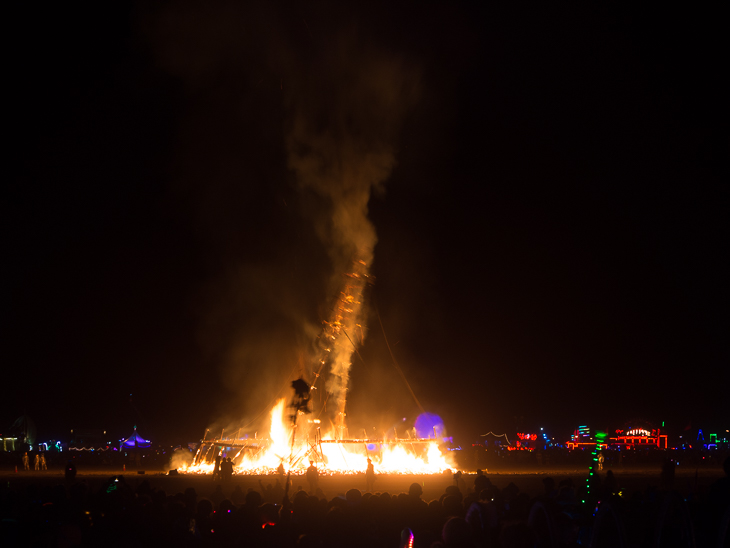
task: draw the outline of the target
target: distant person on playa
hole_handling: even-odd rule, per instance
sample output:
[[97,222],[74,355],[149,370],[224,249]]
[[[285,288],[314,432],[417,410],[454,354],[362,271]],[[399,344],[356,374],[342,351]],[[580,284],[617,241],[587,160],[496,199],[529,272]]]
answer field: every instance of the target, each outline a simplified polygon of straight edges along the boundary
[[34,469],[35,471],[39,471],[40,469],[40,457],[38,453],[37,452],[34,458]]
[[365,476],[366,476],[366,491],[372,492],[374,488],[375,477],[374,466],[370,458],[367,458],[367,468]]
[[219,480],[221,477],[221,454],[220,452],[216,455],[215,460],[215,466],[213,474],[213,477],[214,481]]
[[29,471],[30,468],[29,463],[29,457],[27,452],[25,452],[22,458],[22,462],[24,470],[25,471]]
[[480,495],[483,490],[488,489],[492,487],[492,483],[490,479],[479,470],[478,471],[477,475],[474,480],[474,494]]
[[287,485],[287,477],[286,472],[283,465],[283,459],[281,459],[276,471],[279,479],[276,481],[279,482],[281,486],[283,486]]
[[227,457],[221,465],[221,469],[223,480],[227,482],[230,482],[232,478],[234,466],[230,457]]
[[319,474],[313,460],[309,460],[310,464],[306,472],[306,477],[310,487],[310,491],[313,495],[315,493],[318,486],[318,478]]
[[454,481],[454,485],[458,488],[460,492],[465,493],[466,491],[466,485],[461,471],[457,471],[453,476]]
[[45,455],[44,453],[41,453],[40,458],[40,466],[42,471],[47,471],[47,464],[46,460]]

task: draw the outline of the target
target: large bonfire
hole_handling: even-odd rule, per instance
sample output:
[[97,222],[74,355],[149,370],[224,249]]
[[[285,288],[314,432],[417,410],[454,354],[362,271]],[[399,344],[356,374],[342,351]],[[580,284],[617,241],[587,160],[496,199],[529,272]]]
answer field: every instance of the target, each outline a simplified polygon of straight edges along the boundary
[[[322,264],[332,284],[326,289],[334,297],[329,317],[324,323],[309,367],[303,367],[300,390],[292,403],[280,399],[272,409],[268,438],[230,438],[204,439],[189,471],[213,472],[216,459],[231,458],[238,473],[303,472],[312,459],[323,472],[364,472],[370,458],[379,472],[437,473],[450,468],[438,445],[438,430],[416,432],[391,430],[376,437],[353,435],[348,429],[345,411],[351,359],[366,336],[364,308],[365,293],[372,280],[369,270],[378,236],[367,212],[372,190],[381,190],[395,164],[395,146],[404,116],[418,96],[419,72],[402,58],[389,52],[365,48],[349,37],[319,53],[313,77],[308,72],[292,93],[286,140],[287,164],[294,174],[297,186],[307,196],[305,217],[310,219],[330,262]],[[309,409],[316,400],[318,408]]]
[[[301,425],[291,426],[285,399],[280,399],[271,412],[271,425],[268,439],[218,439],[202,443],[192,465],[180,467],[181,471],[193,473],[213,473],[215,466],[215,457],[231,457],[237,474],[273,474],[281,467],[284,471],[296,474],[305,472],[310,460],[316,462],[320,473],[356,473],[366,471],[367,459],[371,459],[380,473],[423,474],[439,473],[451,468],[441,450],[437,439],[408,438],[404,439],[393,438],[376,440],[364,439],[339,440],[329,435],[311,438],[292,439],[296,432],[303,429]],[[315,420],[305,419],[307,426],[317,426]]]
[[[322,473],[356,473],[365,471],[370,458],[380,473],[427,474],[439,473],[451,468],[440,448],[437,428],[424,437],[417,437],[415,428],[402,433],[400,438],[393,428],[390,436],[383,435],[380,439],[349,437],[345,417],[346,396],[351,356],[365,336],[360,321],[363,295],[369,279],[366,262],[356,260],[354,270],[346,275],[344,286],[338,298],[329,321],[325,321],[318,342],[319,357],[313,372],[314,381],[310,384],[301,379],[292,383],[296,396],[288,406],[284,398],[278,400],[270,413],[270,425],[268,438],[242,438],[238,436],[203,440],[191,465],[180,467],[181,471],[197,473],[213,473],[220,458],[231,458],[236,473],[265,474],[278,472],[303,473],[311,461],[315,462]],[[326,395],[324,402],[332,401],[328,412],[325,404],[318,410],[310,411],[310,391],[318,389],[316,383],[326,367],[329,373],[325,387]],[[327,423],[331,426],[323,433],[321,426]]]

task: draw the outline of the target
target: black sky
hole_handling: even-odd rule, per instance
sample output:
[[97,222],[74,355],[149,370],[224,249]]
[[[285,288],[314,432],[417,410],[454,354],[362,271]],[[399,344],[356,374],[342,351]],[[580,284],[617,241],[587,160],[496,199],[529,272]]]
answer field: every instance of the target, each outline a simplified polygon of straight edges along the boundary
[[2,428],[26,410],[44,437],[62,437],[70,428],[103,427],[124,434],[136,423],[157,440],[196,439],[208,425],[253,418],[281,388],[309,345],[302,322],[314,325],[327,315],[327,256],[311,222],[321,204],[297,186],[285,145],[295,106],[307,90],[318,90],[320,104],[337,104],[347,90],[337,66],[322,60],[350,34],[353,65],[376,55],[399,58],[417,74],[418,94],[403,111],[394,147],[396,164],[382,191],[371,197],[370,216],[378,235],[366,344],[353,362],[349,416],[377,415],[378,424],[416,415],[417,408],[390,361],[377,313],[398,361],[423,407],[444,417],[448,431],[465,439],[487,431],[545,426],[564,433],[581,423],[607,428],[637,417],[674,426],[728,423],[728,161],[726,46],[719,15],[710,11],[623,11],[587,6],[559,10],[461,5],[297,3],[295,7],[223,3],[205,7],[178,2],[83,9],[67,5],[36,11],[20,6],[13,15],[11,59],[7,69],[9,141],[3,197]]

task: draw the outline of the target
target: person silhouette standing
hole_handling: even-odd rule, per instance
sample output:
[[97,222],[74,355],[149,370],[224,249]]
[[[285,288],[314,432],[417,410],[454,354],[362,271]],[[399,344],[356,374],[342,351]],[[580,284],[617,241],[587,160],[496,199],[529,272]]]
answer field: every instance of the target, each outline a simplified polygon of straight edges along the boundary
[[374,466],[370,458],[367,458],[367,468],[365,476],[366,476],[366,491],[372,492],[374,488],[375,477]]
[[215,466],[213,474],[213,481],[217,481],[221,479],[221,461],[222,457],[221,452],[218,452],[215,457]]
[[319,474],[313,460],[309,460],[310,464],[306,472],[306,477],[310,487],[311,494],[315,493],[318,486],[318,478]]
[[227,457],[221,464],[221,470],[222,478],[226,483],[230,483],[232,479],[233,471],[233,464],[231,458]]

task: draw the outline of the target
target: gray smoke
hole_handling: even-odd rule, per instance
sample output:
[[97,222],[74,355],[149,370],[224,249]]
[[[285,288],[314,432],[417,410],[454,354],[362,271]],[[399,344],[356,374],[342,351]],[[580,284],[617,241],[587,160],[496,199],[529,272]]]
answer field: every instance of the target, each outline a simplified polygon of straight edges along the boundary
[[[189,210],[204,255],[206,280],[195,302],[200,316],[200,338],[208,367],[219,369],[225,389],[237,398],[222,397],[219,425],[233,430],[242,415],[244,425],[265,417],[275,395],[288,395],[290,381],[311,369],[313,342],[326,319],[343,289],[343,274],[351,272],[354,259],[372,265],[376,233],[368,217],[368,204],[373,191],[381,191],[394,166],[398,137],[406,113],[418,96],[419,73],[405,58],[378,45],[368,35],[347,22],[335,26],[277,11],[271,4],[227,3],[206,5],[182,1],[148,14],[142,25],[148,35],[158,64],[181,86],[181,105],[172,172],[172,195]],[[345,368],[335,372],[330,389],[344,402],[352,346],[335,361]]]
[[397,140],[405,112],[416,96],[418,75],[402,58],[359,40],[356,32],[338,34],[333,44],[317,53],[317,64],[291,93],[292,122],[287,138],[288,164],[295,171],[298,183],[303,190],[315,193],[325,204],[325,213],[313,219],[319,236],[326,247],[332,266],[329,287],[333,303],[329,322],[341,322],[346,336],[333,339],[330,360],[331,366],[327,389],[334,399],[338,423],[342,424],[355,338],[354,329],[364,324],[363,307],[359,300],[350,305],[344,319],[338,310],[338,299],[350,291],[345,274],[352,272],[354,261],[362,261],[365,265],[362,275],[368,275],[377,238],[375,228],[368,217],[368,203],[373,192],[382,189],[394,166]]

